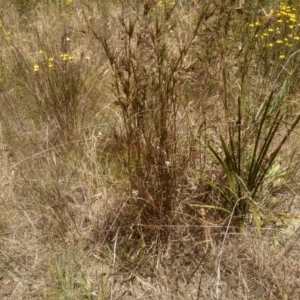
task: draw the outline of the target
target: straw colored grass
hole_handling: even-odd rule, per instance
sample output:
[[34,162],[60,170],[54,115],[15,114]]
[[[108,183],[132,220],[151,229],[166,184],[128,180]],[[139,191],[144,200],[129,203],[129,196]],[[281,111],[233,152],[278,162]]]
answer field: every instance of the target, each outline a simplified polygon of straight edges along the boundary
[[[298,299],[300,294],[299,253],[299,148],[298,27],[290,27],[292,23],[300,22],[298,3],[263,3],[256,1],[235,6],[231,1],[41,1],[14,1],[0,4],[1,73],[0,84],[0,299],[275,299]],[[276,37],[272,29],[280,31]],[[279,38],[286,43],[275,43]]]

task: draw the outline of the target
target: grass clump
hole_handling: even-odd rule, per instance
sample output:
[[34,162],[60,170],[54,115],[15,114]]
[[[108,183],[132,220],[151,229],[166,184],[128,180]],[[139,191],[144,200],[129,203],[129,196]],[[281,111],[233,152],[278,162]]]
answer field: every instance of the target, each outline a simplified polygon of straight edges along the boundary
[[159,11],[154,11],[140,22],[138,13],[127,19],[122,15],[118,18],[119,26],[118,30],[122,31],[122,50],[116,53],[112,46],[113,42],[100,33],[91,25],[94,35],[102,46],[110,63],[116,100],[115,104],[119,109],[122,122],[122,137],[116,135],[117,143],[123,143],[122,156],[122,162],[127,172],[130,185],[130,192],[135,196],[130,199],[131,205],[136,206],[138,213],[138,222],[147,225],[159,224],[163,226],[171,223],[170,218],[174,210],[181,175],[186,167],[182,159],[182,155],[178,146],[180,142],[179,131],[180,122],[178,115],[185,105],[184,101],[181,97],[182,87],[184,83],[184,68],[189,68],[189,61],[187,61],[187,55],[195,38],[197,31],[204,16],[205,9],[200,15],[193,32],[184,38],[183,47],[174,47],[176,37],[172,33],[176,20],[172,14],[161,15]]

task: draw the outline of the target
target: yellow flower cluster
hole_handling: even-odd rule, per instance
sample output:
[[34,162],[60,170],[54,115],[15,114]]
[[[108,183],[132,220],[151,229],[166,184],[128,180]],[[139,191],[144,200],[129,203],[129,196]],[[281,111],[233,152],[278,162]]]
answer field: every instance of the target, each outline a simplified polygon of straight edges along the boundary
[[62,53],[61,55],[60,53],[60,58],[64,61],[73,61],[73,56],[70,55],[66,53]]
[[48,66],[49,68],[53,68],[54,66],[54,58],[50,57],[49,59],[48,57]]
[[285,4],[281,2],[277,9],[270,9],[269,13],[267,14],[261,19],[249,24],[249,26],[255,28],[256,32],[255,37],[262,41],[265,47],[269,48],[276,47],[280,52],[278,57],[281,59],[284,59],[291,48],[297,46],[300,40],[300,21],[297,14],[295,7]]
[[157,4],[158,7],[171,7],[175,5],[175,1],[169,0],[160,0],[162,1],[158,1]]
[[[53,57],[49,57],[47,58],[43,58],[42,61],[41,66],[45,66],[45,65],[50,69],[55,67],[55,61]],[[60,55],[60,59],[63,61],[68,62],[73,62],[74,58],[72,55],[65,53],[61,53]],[[40,68],[40,64],[36,63],[34,63],[33,66],[33,70],[34,72],[38,72]],[[38,53],[39,55],[43,55],[46,53],[42,50],[39,50]],[[90,60],[90,56],[85,56],[85,60],[88,61]],[[46,57],[47,57],[47,55],[43,56]]]
[[66,4],[71,4],[72,2],[72,0],[66,0]]
[[[52,57],[48,57],[46,60],[46,64],[49,69],[54,68],[55,64],[54,66],[54,58]],[[38,72],[40,68],[40,65],[38,63],[34,63],[33,68],[33,70],[34,72]],[[39,55],[43,55],[45,52],[43,50],[39,50],[38,53]],[[44,63],[43,65],[45,65]]]
[[34,64],[33,71],[36,72],[39,70],[39,65],[38,64]]
[[[6,41],[10,41],[12,39],[17,37],[15,33],[14,35],[10,30],[7,30],[7,29],[2,22],[1,18],[0,21],[0,36]],[[12,29],[15,27],[11,25],[12,26],[8,26]]]

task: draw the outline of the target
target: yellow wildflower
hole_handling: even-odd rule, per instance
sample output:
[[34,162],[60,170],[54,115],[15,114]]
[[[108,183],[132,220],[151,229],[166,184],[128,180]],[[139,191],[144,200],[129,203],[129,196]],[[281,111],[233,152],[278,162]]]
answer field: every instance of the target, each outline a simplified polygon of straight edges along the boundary
[[48,67],[50,68],[54,67],[54,63],[52,62],[54,62],[54,58],[49,58],[48,61]]
[[38,64],[34,64],[33,71],[36,72],[39,70],[39,65]]
[[63,53],[61,54],[60,55],[61,59],[64,61],[68,59],[68,54],[64,53]]

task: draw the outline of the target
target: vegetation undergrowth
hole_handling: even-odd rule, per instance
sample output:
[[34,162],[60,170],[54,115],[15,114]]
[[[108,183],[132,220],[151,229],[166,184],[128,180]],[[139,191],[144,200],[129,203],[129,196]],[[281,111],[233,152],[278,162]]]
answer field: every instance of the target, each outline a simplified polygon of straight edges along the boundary
[[3,193],[1,197],[0,238],[4,255],[0,262],[0,270],[9,278],[2,293],[20,293],[31,299],[133,299],[139,298],[180,299],[293,299],[297,293],[298,280],[293,267],[297,248],[299,211],[298,157],[299,89],[297,84],[299,77],[300,6],[294,1],[255,1],[236,4],[232,1],[79,1],[15,1],[0,4],[1,71],[0,87],[1,113],[0,157],[2,164]]

